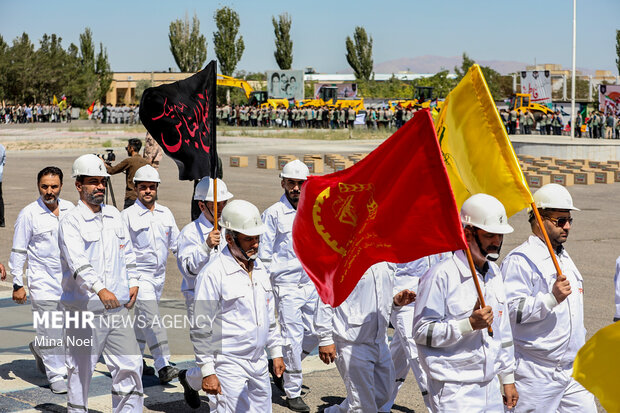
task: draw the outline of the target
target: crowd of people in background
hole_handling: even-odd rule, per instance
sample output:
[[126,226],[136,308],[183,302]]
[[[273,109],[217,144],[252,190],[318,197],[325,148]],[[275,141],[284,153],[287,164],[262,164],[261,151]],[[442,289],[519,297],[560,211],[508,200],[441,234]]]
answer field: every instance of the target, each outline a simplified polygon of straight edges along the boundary
[[352,108],[332,108],[327,106],[298,108],[292,106],[288,108],[281,106],[275,109],[271,107],[261,108],[249,106],[225,105],[217,107],[216,114],[218,125],[249,127],[307,128],[314,129],[333,129],[350,128],[354,126],[365,126],[369,129],[397,129],[414,116],[417,109],[398,107],[393,110],[382,108],[368,108],[357,112]]
[[70,104],[61,105],[51,104],[29,104],[0,106],[0,124],[22,124],[31,123],[54,122],[71,122],[71,112],[72,108]]
[[139,105],[133,104],[125,104],[117,103],[115,106],[109,103],[107,105],[95,106],[90,119],[95,120],[101,123],[110,124],[126,124],[135,125],[140,123],[139,112]]
[[[560,111],[552,112],[545,114],[539,113],[535,113],[526,109],[522,111],[513,109],[500,109],[500,115],[508,133],[512,135],[517,134],[522,134],[529,135],[534,133],[542,135],[570,135],[570,120],[565,122]],[[575,118],[575,137],[581,138],[586,137],[593,139],[620,139],[620,114],[605,114],[599,111],[593,110],[585,117],[581,114]]]

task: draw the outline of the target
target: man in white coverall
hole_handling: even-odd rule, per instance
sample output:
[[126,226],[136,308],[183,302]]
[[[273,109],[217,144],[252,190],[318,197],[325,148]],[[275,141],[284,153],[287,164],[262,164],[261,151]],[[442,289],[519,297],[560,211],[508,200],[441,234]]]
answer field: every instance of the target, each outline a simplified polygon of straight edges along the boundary
[[[411,368],[426,406],[430,411],[430,404],[427,387],[426,375],[419,363],[417,347],[412,335],[413,319],[415,307],[415,302],[405,306],[395,308],[391,315],[390,321],[394,329],[394,334],[390,344],[390,351],[395,371],[395,379],[390,400],[378,410],[384,412],[390,412],[399,392]],[[410,262],[402,264],[396,264],[396,270],[394,278],[394,293],[407,289],[417,293],[420,278],[435,264],[444,259],[451,257],[452,253],[442,253],[429,256]]]
[[[420,280],[414,316],[413,335],[418,347],[419,360],[427,375],[431,408],[432,412],[504,412],[504,404],[509,409],[514,407],[518,398],[514,383],[514,349],[508,316],[503,281],[498,267],[493,261],[498,260],[504,234],[514,232],[508,222],[504,206],[494,197],[484,194],[475,194],[466,200],[461,209],[461,219],[486,305],[481,308],[468,260],[464,250],[455,252],[452,257],[433,266]],[[502,385],[506,400],[503,404],[499,386]],[[492,337],[487,329],[490,325],[494,331]]]
[[[193,318],[194,289],[198,273],[218,254],[225,245],[224,230],[214,230],[214,182],[212,178],[203,177],[196,186],[193,199],[197,201],[201,212],[200,216],[182,229],[177,241],[178,248],[177,259],[177,265],[183,277],[181,289],[185,299],[189,319]],[[185,400],[190,407],[197,409],[200,405],[200,400],[197,394],[188,383],[203,379],[199,367],[179,371],[179,381],[183,385]],[[233,194],[229,192],[227,186],[223,180],[217,179],[217,208],[220,213]]]
[[[165,384],[177,377],[179,370],[169,364],[170,353],[166,331],[158,320],[160,316],[158,306],[164,286],[166,273],[166,264],[169,250],[176,255],[177,251],[177,240],[179,233],[173,214],[168,208],[156,202],[160,178],[156,169],[150,165],[145,165],[137,170],[133,179],[137,197],[136,203],[121,212],[123,220],[129,231],[136,256],[137,269],[140,275],[139,286],[140,293],[135,306],[135,314],[139,322],[134,327],[142,355],[147,343],[154,358],[154,366],[158,373],[160,383]],[[143,361],[143,369],[147,369]]]
[[236,200],[231,202],[223,209],[220,224],[224,228],[227,245],[198,275],[195,291],[195,315],[197,320],[201,316],[215,317],[215,327],[194,325],[196,331],[192,336],[194,348],[199,352],[196,356],[203,378],[196,382],[192,380],[188,382],[194,389],[201,388],[210,395],[210,409],[219,412],[258,412],[263,413],[272,412],[271,391],[266,350],[270,353],[276,375],[281,376],[285,368],[282,358],[282,339],[276,318],[273,292],[266,269],[258,257],[259,236],[265,231],[258,209],[248,201]]
[[309,174],[308,167],[298,159],[285,164],[280,175],[282,188],[284,192],[279,201],[264,211],[262,219],[267,228],[261,236],[259,251],[259,257],[268,269],[276,300],[278,314],[284,340],[284,361],[287,367],[281,384],[274,376],[274,382],[286,392],[286,404],[291,410],[299,412],[310,412],[309,408],[301,397],[302,379],[302,361],[319,343],[313,328],[313,316],[316,310],[318,295],[314,285],[302,267],[293,249],[292,229],[302,186]]
[[[137,296],[139,276],[130,235],[117,209],[103,203],[108,175],[102,160],[94,155],[89,154],[78,157],[73,165],[73,175],[80,198],[78,204],[61,219],[59,229],[59,244],[63,276],[62,283],[63,290],[61,301],[65,309],[76,317],[70,322],[65,314],[66,363],[68,372],[68,413],[88,411],[88,392],[94,369],[102,353],[112,376],[112,406],[114,412],[141,412],[143,408],[142,359],[134,331],[131,327],[123,327],[122,322],[129,319],[128,308],[132,306]],[[93,319],[90,324],[83,320],[91,315]]]
[[395,265],[382,262],[369,267],[347,299],[335,309],[320,300],[314,320],[316,330],[320,337],[319,357],[326,364],[335,362],[347,389],[347,398],[340,404],[324,409],[327,413],[342,412],[381,412],[380,408],[389,400],[394,380],[394,370],[387,341],[387,330],[393,306],[409,305],[415,298],[415,293],[406,289],[393,295]]
[[[13,301],[24,305],[27,299],[23,281],[23,265],[28,262],[26,276],[33,311],[42,316],[45,312],[62,310],[60,305],[62,273],[58,243],[58,231],[59,221],[74,205],[70,202],[59,198],[62,187],[63,172],[57,167],[46,167],[38,173],[37,182],[40,197],[22,209],[15,223],[15,230],[9,264],[9,270],[13,277]],[[37,366],[47,377],[52,393],[66,393],[67,389],[64,378],[67,374],[65,363],[64,347],[62,341],[62,329],[54,328],[46,328],[42,323],[37,325],[36,340],[30,343],[30,349],[37,362]],[[54,339],[52,346],[46,339]]]
[[586,334],[583,311],[583,278],[563,246],[568,237],[572,222],[571,211],[576,210],[569,192],[562,186],[555,184],[547,184],[534,193],[533,197],[552,245],[563,276],[558,278],[552,259],[543,239],[543,234],[531,210],[529,219],[533,234],[522,244],[507,255],[501,267],[507,294],[509,312],[515,344],[517,367],[515,375],[517,389],[521,397],[516,412],[568,412],[593,413],[597,411],[593,395],[572,378],[573,362],[579,349],[584,345]]

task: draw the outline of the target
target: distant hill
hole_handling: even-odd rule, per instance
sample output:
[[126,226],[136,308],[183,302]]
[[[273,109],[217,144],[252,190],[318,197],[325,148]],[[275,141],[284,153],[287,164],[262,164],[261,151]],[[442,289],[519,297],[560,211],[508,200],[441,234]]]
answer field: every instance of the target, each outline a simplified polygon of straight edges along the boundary
[[[377,63],[375,61],[374,71],[377,73],[394,73],[402,71],[410,71],[416,73],[435,73],[446,69],[453,73],[455,66],[460,66],[462,61],[462,56],[455,56],[449,57],[428,55],[411,58],[403,58]],[[481,65],[490,67],[502,74],[509,74],[518,71],[524,70],[530,63],[514,61],[490,60],[477,60],[476,62]],[[584,74],[593,74],[594,70],[579,68]],[[348,68],[342,72],[348,73],[352,73],[352,69]]]

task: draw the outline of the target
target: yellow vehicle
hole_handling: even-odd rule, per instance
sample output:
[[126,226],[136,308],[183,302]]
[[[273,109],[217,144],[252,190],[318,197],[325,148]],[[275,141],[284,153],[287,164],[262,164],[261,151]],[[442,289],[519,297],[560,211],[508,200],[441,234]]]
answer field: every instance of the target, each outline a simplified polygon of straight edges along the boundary
[[364,102],[363,98],[353,99],[338,99],[338,88],[331,86],[322,86],[319,91],[319,97],[316,99],[305,99],[297,103],[297,106],[301,108],[306,107],[321,107],[326,106],[330,108],[340,109],[347,108],[353,108],[357,112],[364,109]]
[[280,105],[288,109],[289,103],[287,99],[269,99],[266,91],[254,91],[247,81],[220,74],[217,75],[217,86],[227,86],[241,88],[245,93],[248,100],[248,106],[259,106],[262,108],[270,107],[276,110]]
[[416,86],[413,99],[404,99],[388,100],[388,108],[393,111],[395,111],[399,105],[404,109],[413,108],[417,109],[422,108],[428,108],[435,107],[439,110],[444,102],[433,100],[433,87],[421,86]]
[[553,110],[544,105],[532,102],[530,94],[516,93],[511,99],[510,106],[510,110],[516,110],[521,112],[527,109],[531,112],[535,113],[537,112],[546,114],[553,113]]

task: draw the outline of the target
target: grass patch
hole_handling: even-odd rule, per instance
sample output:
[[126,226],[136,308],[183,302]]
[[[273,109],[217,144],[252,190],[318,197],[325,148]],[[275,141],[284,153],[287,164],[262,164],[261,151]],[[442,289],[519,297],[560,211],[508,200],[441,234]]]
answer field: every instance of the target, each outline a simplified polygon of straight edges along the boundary
[[104,148],[108,148],[112,147],[112,142],[111,140],[107,140],[103,142],[102,145]]

